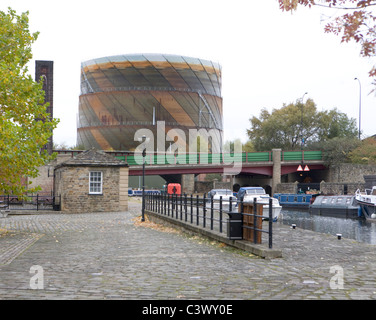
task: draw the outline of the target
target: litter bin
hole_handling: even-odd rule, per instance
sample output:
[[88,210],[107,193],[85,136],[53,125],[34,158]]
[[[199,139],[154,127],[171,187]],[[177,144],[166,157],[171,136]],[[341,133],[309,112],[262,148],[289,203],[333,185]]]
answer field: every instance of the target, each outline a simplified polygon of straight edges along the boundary
[[234,211],[233,212],[229,212],[227,213],[229,217],[228,219],[227,230],[227,235],[229,239],[234,240],[239,240],[243,239],[242,220],[242,213]]
[[[257,244],[261,244],[261,240],[262,232],[254,229],[262,230],[262,225],[263,205],[257,203],[256,206],[257,209],[255,211],[255,205],[252,203],[243,202],[243,213],[244,213],[243,218],[243,239],[251,241]],[[239,205],[238,210],[241,211],[242,205]]]

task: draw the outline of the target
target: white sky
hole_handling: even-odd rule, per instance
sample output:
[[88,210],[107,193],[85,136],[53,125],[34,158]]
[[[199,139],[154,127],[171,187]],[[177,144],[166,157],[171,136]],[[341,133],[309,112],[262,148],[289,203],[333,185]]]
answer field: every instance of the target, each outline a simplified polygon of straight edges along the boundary
[[40,31],[40,35],[33,47],[33,60],[29,67],[30,73],[34,77],[34,60],[54,60],[54,117],[60,118],[60,123],[54,133],[54,143],[76,145],[76,122],[80,89],[80,66],[82,61],[105,56],[133,53],[159,53],[191,56],[219,62],[222,67],[222,90],[224,113],[225,141],[240,138],[244,143],[247,139],[246,129],[250,127],[249,119],[253,116],[259,117],[262,107],[269,110],[281,108],[284,103],[294,102],[308,92],[303,99],[312,98],[320,111],[336,108],[358,122],[359,115],[359,83],[354,78],[360,78],[362,90],[361,118],[361,129],[364,136],[375,135],[376,94],[369,94],[372,88],[368,73],[372,66],[372,60],[359,57],[360,47],[355,44],[340,44],[340,37],[324,34],[324,15],[336,14],[336,11],[314,8],[310,9],[301,7],[293,14],[280,11],[277,0],[192,0],[188,1],[170,0],[75,0],[58,1],[42,0],[1,0],[0,10],[6,11],[9,6],[19,13],[29,10],[30,32]]

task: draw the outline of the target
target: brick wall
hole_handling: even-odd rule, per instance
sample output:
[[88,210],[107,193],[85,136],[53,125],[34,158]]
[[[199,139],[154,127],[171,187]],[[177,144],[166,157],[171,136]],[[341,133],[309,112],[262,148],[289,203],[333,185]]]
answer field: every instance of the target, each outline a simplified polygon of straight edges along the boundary
[[[55,170],[55,195],[61,195],[61,210],[65,212],[107,212],[124,211],[128,209],[128,168],[124,167],[83,167],[79,166],[75,167],[68,166],[64,166]],[[89,171],[101,171],[103,179],[102,190],[102,194],[89,194]]]

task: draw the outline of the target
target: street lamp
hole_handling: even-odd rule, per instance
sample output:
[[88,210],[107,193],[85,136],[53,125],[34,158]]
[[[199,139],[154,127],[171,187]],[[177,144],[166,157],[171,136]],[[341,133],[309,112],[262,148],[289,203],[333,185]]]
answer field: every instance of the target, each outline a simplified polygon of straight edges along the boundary
[[359,79],[358,78],[354,78],[354,80],[358,80],[359,84],[359,140],[361,139],[360,134],[361,136],[361,83]]
[[[142,215],[141,222],[144,222],[145,220],[145,161],[146,151],[146,147],[145,147],[142,152],[143,162],[142,179]],[[146,140],[146,135],[142,136],[142,142],[145,142]]]
[[301,151],[303,151],[304,140],[303,135],[303,109],[304,103],[303,105],[304,96],[309,93],[307,92],[305,92],[301,100],[301,129],[300,127],[301,131]]

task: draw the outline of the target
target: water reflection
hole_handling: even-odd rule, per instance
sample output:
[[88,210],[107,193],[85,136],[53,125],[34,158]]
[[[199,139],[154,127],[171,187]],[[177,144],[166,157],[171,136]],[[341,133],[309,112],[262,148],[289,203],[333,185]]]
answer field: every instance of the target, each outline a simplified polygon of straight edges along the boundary
[[376,244],[376,223],[368,222],[366,220],[350,219],[312,215],[308,211],[304,211],[283,209],[281,212],[281,217],[278,223],[282,223],[286,225],[296,224],[297,227],[323,233],[326,233],[334,235],[341,232],[342,237],[352,239],[361,242],[365,242],[371,244]]

